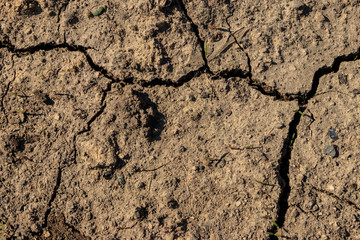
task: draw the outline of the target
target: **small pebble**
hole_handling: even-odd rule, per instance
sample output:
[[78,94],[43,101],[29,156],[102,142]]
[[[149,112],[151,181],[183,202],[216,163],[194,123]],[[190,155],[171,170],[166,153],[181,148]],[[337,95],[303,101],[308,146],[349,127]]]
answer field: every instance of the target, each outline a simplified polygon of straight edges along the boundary
[[338,155],[338,150],[337,152],[338,147],[335,145],[327,145],[326,147],[325,145],[324,152],[325,154],[331,156],[333,158],[337,157]]
[[187,149],[183,146],[180,146],[179,148],[179,152],[185,152],[186,150]]
[[352,91],[354,95],[355,96],[360,94],[360,90],[358,89],[353,89],[353,91]]
[[43,234],[44,237],[47,238],[51,237],[51,233],[48,231],[44,231]]
[[112,171],[109,171],[105,172],[103,176],[106,180],[110,180],[112,177],[113,172]]
[[195,99],[194,95],[189,95],[189,100],[192,101],[196,101],[196,97]]
[[331,139],[335,141],[339,139],[335,131],[336,131],[336,129],[331,127],[328,132],[329,135]]
[[140,182],[138,185],[138,189],[145,189],[146,185],[144,182]]

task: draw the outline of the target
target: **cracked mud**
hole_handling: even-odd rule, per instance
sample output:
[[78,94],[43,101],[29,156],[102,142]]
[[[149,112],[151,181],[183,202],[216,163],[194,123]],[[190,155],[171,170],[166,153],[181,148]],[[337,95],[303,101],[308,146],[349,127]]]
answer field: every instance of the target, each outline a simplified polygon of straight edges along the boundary
[[[359,30],[360,4],[356,1],[247,1],[231,2],[190,0],[116,1],[76,1],[19,0],[0,2],[0,12],[6,18],[0,19],[0,215],[5,239],[332,239],[356,239],[360,237],[359,165],[359,60]],[[333,145],[336,153],[331,156],[323,149]],[[105,11],[94,14],[102,5]]]

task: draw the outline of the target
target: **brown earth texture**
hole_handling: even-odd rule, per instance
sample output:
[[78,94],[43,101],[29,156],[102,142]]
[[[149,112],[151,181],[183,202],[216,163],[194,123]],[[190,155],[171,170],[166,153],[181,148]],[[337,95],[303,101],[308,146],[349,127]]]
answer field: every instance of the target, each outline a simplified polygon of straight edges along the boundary
[[360,239],[360,0],[245,0],[241,1],[219,0],[14,0],[0,2],[0,239],[78,240],[83,239],[214,239]]

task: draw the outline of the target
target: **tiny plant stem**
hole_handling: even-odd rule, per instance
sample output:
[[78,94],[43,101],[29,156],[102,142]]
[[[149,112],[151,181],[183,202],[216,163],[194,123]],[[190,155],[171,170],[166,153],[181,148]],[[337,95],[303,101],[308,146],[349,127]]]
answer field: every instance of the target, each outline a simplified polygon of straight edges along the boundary
[[281,237],[281,235],[276,232],[278,232],[280,228],[278,224],[275,222],[273,222],[273,224],[276,228],[276,231],[272,232],[267,232],[267,234],[272,236]]
[[292,138],[291,136],[290,144],[289,148],[292,149],[295,137],[296,137],[296,133],[293,133]]
[[98,10],[93,13],[93,16],[98,16],[102,14],[105,9],[104,7],[100,7]]
[[207,59],[207,50],[208,48],[206,40],[205,41],[205,59]]

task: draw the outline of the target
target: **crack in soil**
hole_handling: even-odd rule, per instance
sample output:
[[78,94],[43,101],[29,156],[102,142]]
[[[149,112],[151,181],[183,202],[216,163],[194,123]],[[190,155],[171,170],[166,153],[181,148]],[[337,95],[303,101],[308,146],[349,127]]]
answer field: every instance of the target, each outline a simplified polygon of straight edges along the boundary
[[[225,72],[215,75],[210,71],[205,55],[204,42],[200,37],[199,31],[197,26],[188,15],[184,3],[180,0],[177,1],[184,14],[190,23],[195,34],[201,46],[202,55],[205,65],[183,76],[175,83],[169,80],[159,79],[155,79],[149,82],[139,83],[144,87],[151,87],[160,85],[167,86],[179,87],[203,73],[209,72],[215,78],[224,78],[237,77],[244,78],[248,85],[264,95],[275,97],[275,100],[288,101],[298,100],[299,106],[299,111],[303,112],[306,110],[308,101],[316,94],[319,83],[321,77],[327,74],[337,72],[342,62],[351,61],[360,53],[360,47],[357,52],[337,57],[330,67],[326,66],[322,67],[315,72],[310,91],[304,94],[295,94],[281,93],[275,89],[253,79],[252,74],[251,59],[231,31],[230,25],[228,21],[229,16],[226,20],[231,33],[240,49],[246,54],[249,68],[249,72],[245,75],[241,69]],[[106,107],[105,101],[107,94],[111,89],[112,84],[119,83],[123,86],[131,84],[134,84],[134,78],[129,78],[121,80],[116,78],[103,67],[94,63],[87,51],[90,48],[78,45],[71,45],[65,42],[61,44],[45,43],[30,47],[21,49],[17,49],[8,41],[0,42],[0,48],[6,48],[11,52],[19,56],[30,54],[43,50],[47,51],[60,48],[64,48],[70,51],[78,51],[84,54],[88,63],[92,69],[100,73],[111,81],[103,91],[103,95],[101,99],[101,108],[87,123],[87,128],[77,133],[74,137],[74,145],[75,163],[77,158],[76,140],[77,136],[91,130],[91,125],[104,111]],[[281,187],[281,191],[278,201],[278,216],[276,222],[281,229],[285,221],[285,217],[288,207],[288,199],[291,189],[289,183],[289,166],[293,144],[296,139],[297,127],[300,122],[302,115],[297,111],[289,125],[289,131],[282,147],[278,170],[279,176],[279,183]],[[48,204],[48,208],[45,213],[45,222],[43,227],[47,227],[47,219],[50,213],[52,204],[55,199],[61,180],[62,170],[60,166],[56,183],[51,198]],[[327,191],[313,188],[318,191],[323,192],[340,200],[341,198]],[[348,200],[342,200],[359,209],[357,205]],[[275,234],[278,230],[275,226],[268,231]],[[270,239],[277,239],[277,236],[270,236]],[[4,95],[1,101],[3,106]]]
[[192,28],[200,44],[201,49],[201,53],[203,60],[205,64],[205,68],[207,72],[211,73],[213,75],[208,65],[208,62],[206,57],[205,56],[205,44],[203,40],[201,39],[198,27],[193,21],[190,16],[189,16],[186,8],[185,5],[182,0],[177,0],[178,5],[179,3],[180,8],[189,22],[190,22]]
[[193,71],[192,71],[181,77],[175,82],[173,82],[170,80],[166,80],[160,79],[158,78],[148,82],[142,82],[139,84],[143,87],[147,87],[149,88],[157,86],[175,87],[180,87],[184,85],[186,83],[190,81],[194,78],[199,76],[207,71],[207,67],[205,66],[203,66],[198,69]]
[[346,203],[351,206],[353,206],[356,210],[360,210],[360,207],[355,203],[348,199],[343,199],[345,198],[340,197],[333,193],[326,190],[316,188],[316,187],[309,184],[310,187],[316,191],[320,192],[329,196],[335,198],[340,201]]
[[250,56],[248,54],[239,42],[233,33],[232,29],[231,31],[231,26],[228,20],[229,18],[233,16],[233,13],[227,17],[226,20],[231,36],[234,38],[235,42],[242,52],[246,55],[247,59],[247,64],[249,69],[248,73],[244,75],[242,72],[234,71],[227,74],[228,77],[238,77],[245,78],[245,79],[249,86],[267,96],[272,96],[276,99],[274,100],[286,101],[290,101],[302,99],[304,97],[300,92],[297,94],[284,93],[284,94],[279,92],[276,88],[268,86],[267,84],[258,81],[252,77],[252,68]]
[[[298,99],[300,107],[298,111],[294,115],[293,120],[290,122],[288,135],[283,145],[281,158],[279,160],[279,183],[281,187],[281,192],[279,196],[278,203],[278,215],[276,221],[277,226],[275,225],[267,231],[274,235],[270,235],[270,239],[279,239],[275,234],[279,229],[277,228],[282,228],[284,224],[286,216],[286,213],[289,207],[288,203],[288,199],[290,194],[291,189],[289,181],[289,166],[291,158],[292,146],[296,140],[297,134],[297,127],[300,122],[302,115],[300,112],[304,112],[307,108],[307,104],[309,100],[315,96],[320,82],[320,78],[330,73],[336,73],[339,69],[341,63],[344,62],[355,61],[360,52],[360,47],[356,52],[348,55],[343,55],[335,58],[331,66],[324,66],[318,69],[314,74],[312,83],[312,87],[308,93]],[[360,208],[354,203],[348,200],[343,199],[330,192],[324,190],[318,189],[312,186],[316,190],[327,194],[345,202],[353,206],[360,211]]]
[[57,15],[57,21],[55,22],[59,23],[60,19],[60,16],[63,11],[65,11],[70,1],[71,0],[69,0],[65,2],[60,8]]
[[48,223],[48,217],[51,211],[51,206],[56,197],[57,193],[59,187],[61,182],[62,169],[59,165],[58,169],[58,173],[57,175],[55,187],[54,186],[53,192],[50,199],[48,203],[48,207],[45,213],[44,222],[43,226],[42,224],[42,229],[38,235],[41,235],[43,233],[43,229],[47,227]]
[[[1,110],[3,113],[5,117],[6,123],[4,124],[8,124],[8,119],[5,108],[4,104],[4,100],[8,93],[10,88],[10,85],[15,81],[16,77],[16,73],[14,70],[14,75],[12,80],[8,83],[4,93],[1,97]],[[14,65],[14,61],[13,56],[11,56],[12,64],[11,69]],[[0,128],[1,130],[3,126],[1,124]]]
[[[360,52],[360,47],[355,53],[339,56],[335,58],[331,66],[324,66],[318,69],[314,74],[312,85],[310,91],[303,94],[289,94],[287,93],[283,94],[265,84],[252,79],[252,69],[251,60],[248,54],[241,45],[231,31],[231,26],[228,20],[233,14],[226,18],[226,22],[229,28],[231,34],[239,48],[246,54],[248,63],[249,71],[246,77],[248,84],[265,95],[274,96],[276,100],[288,101],[297,100],[300,108],[295,113],[292,120],[289,125],[289,131],[283,145],[281,152],[281,156],[279,160],[278,171],[278,179],[281,190],[278,200],[278,215],[274,225],[268,231],[270,234],[269,239],[278,239],[278,236],[275,235],[279,229],[283,227],[285,221],[286,213],[289,207],[288,203],[288,199],[291,189],[289,181],[289,164],[290,164],[292,148],[297,136],[297,127],[300,122],[302,116],[301,112],[304,112],[307,108],[308,101],[315,96],[321,77],[330,73],[336,73],[339,69],[341,63],[348,61],[355,61]],[[315,189],[321,191],[340,200],[342,199],[334,194],[321,190]],[[349,204],[360,210],[356,204],[348,200],[343,200]],[[233,75],[237,75],[236,71]]]
[[[138,84],[143,87],[166,86],[179,87],[204,73],[210,73],[213,79],[236,77],[239,77],[245,79],[249,86],[267,96],[274,96],[275,100],[288,101],[303,99],[305,97],[297,94],[289,94],[287,93],[283,94],[279,93],[276,89],[268,86],[264,83],[261,83],[252,79],[250,58],[246,52],[245,53],[248,59],[249,68],[249,72],[245,75],[241,69],[229,71],[224,71],[217,74],[212,73],[210,70],[205,57],[203,56],[205,64],[198,69],[190,72],[181,77],[176,81],[174,82],[169,79],[163,79],[157,78],[147,82],[141,80]],[[65,38],[65,42],[60,44],[50,43],[42,43],[38,45],[20,49],[16,49],[15,46],[8,41],[4,42],[0,42],[0,48],[6,48],[11,52],[19,56],[30,54],[43,50],[46,51],[62,48],[72,51],[78,51],[83,53],[88,63],[93,70],[101,73],[105,77],[111,80],[110,85],[114,83],[120,83],[122,86],[134,84],[134,78],[131,77],[121,80],[115,77],[103,67],[95,63],[87,52],[87,49],[91,49],[90,47],[86,47],[79,45],[71,45],[67,43]],[[185,14],[191,22],[194,30],[201,44],[202,51],[206,51],[204,49],[203,42],[199,36],[197,26],[192,21],[190,17]],[[106,97],[106,93],[102,98],[101,102],[103,103]],[[109,86],[104,91],[105,93],[111,90]],[[238,41],[236,40],[237,45],[242,49],[242,48]],[[181,8],[184,8],[183,4]]]
[[331,67],[329,67],[325,66],[319,69],[315,72],[312,84],[312,88],[311,89],[304,98],[301,104],[307,104],[307,103],[311,98],[315,96],[319,83],[319,81],[321,77],[330,73],[334,73],[338,72],[341,63],[343,62],[347,62],[356,61],[356,57],[360,54],[360,47],[355,53],[351,53],[348,55],[342,55],[335,58]]
[[[5,108],[4,104],[4,100],[7,95],[10,88],[11,83],[15,80],[16,76],[16,72],[14,72],[14,76],[12,81],[8,81],[10,82],[8,83],[4,93],[1,98],[1,110],[3,113],[5,117],[6,123],[4,124],[8,124],[8,119]],[[1,129],[3,126],[0,127],[0,128]]]
[[[298,111],[296,111],[292,120],[289,125],[289,130],[281,151],[281,156],[278,162],[278,179],[281,190],[278,200],[278,209],[276,223],[277,224],[267,231],[270,233],[276,234],[279,228],[283,227],[285,221],[286,213],[289,207],[288,202],[288,198],[290,194],[291,189],[289,181],[289,167],[291,156],[292,148],[297,136],[297,127],[300,122],[302,116],[299,112],[305,111],[306,107],[300,107]],[[270,235],[270,239],[279,239],[274,235]]]

